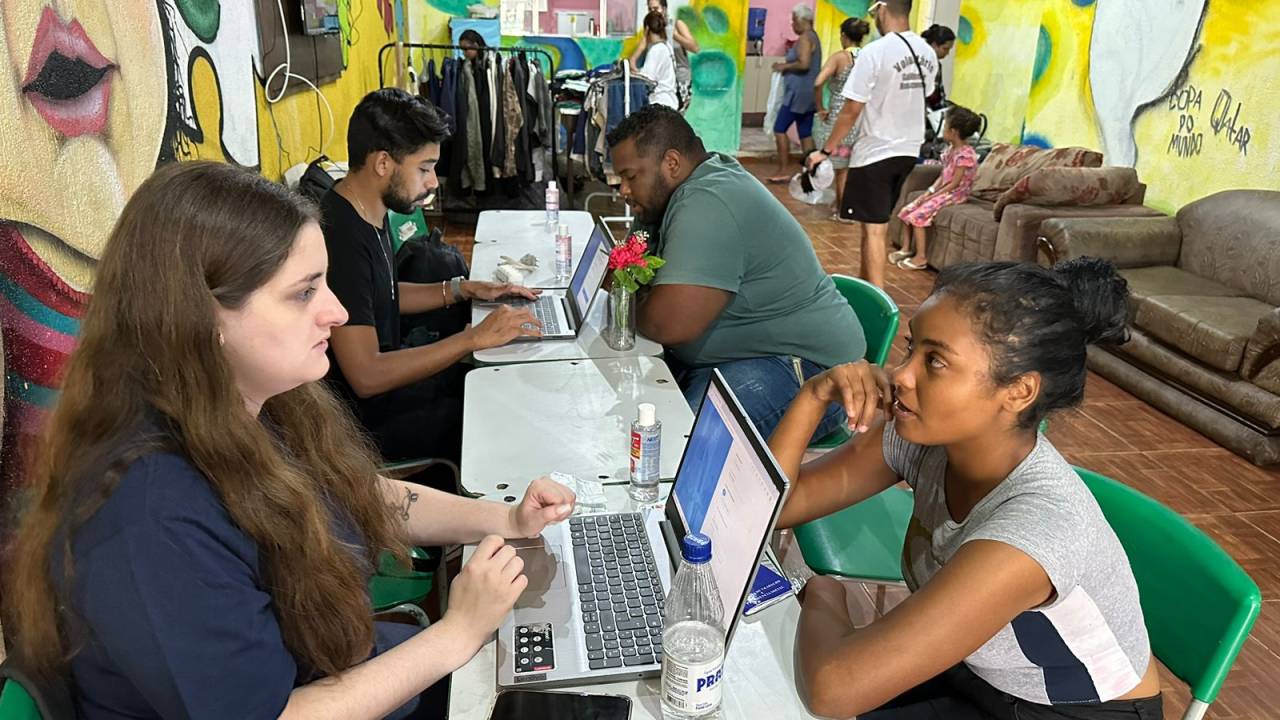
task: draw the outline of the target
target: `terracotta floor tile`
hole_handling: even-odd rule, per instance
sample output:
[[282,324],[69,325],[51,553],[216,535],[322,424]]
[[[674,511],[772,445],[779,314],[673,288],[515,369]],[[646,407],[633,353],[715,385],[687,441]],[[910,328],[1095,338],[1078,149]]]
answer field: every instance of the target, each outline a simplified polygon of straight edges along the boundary
[[1273,551],[1280,548],[1280,544],[1239,515],[1187,515],[1187,519],[1203,530],[1233,556],[1239,562],[1273,560],[1277,555]]
[[1087,377],[1084,402],[1086,405],[1093,404],[1107,404],[1131,402],[1143,402],[1136,397],[1102,377],[1092,372]]
[[1240,516],[1278,542],[1280,542],[1280,511],[1263,511],[1244,513]]
[[1154,452],[1148,454],[1166,467],[1169,478],[1176,478],[1211,495],[1230,511],[1241,512],[1280,509],[1280,474],[1275,470],[1261,469],[1224,449],[1218,448],[1209,450]]
[[1085,414],[1107,427],[1115,429],[1134,449],[1145,451],[1160,451],[1219,447],[1210,440],[1143,403],[1089,405],[1084,410]]
[[1049,419],[1048,437],[1059,451],[1065,453],[1094,453],[1133,452],[1135,448],[1080,409],[1075,409],[1055,413]]
[[[1252,637],[1275,654],[1280,655],[1280,599],[1267,600],[1264,596],[1261,612],[1251,633]],[[1275,669],[1280,675],[1280,666]]]
[[1215,496],[1194,483],[1187,482],[1184,478],[1174,474],[1149,454],[1132,452],[1104,454],[1064,454],[1073,464],[1099,473],[1124,483],[1162,503],[1180,514],[1214,514],[1230,512],[1226,505]]

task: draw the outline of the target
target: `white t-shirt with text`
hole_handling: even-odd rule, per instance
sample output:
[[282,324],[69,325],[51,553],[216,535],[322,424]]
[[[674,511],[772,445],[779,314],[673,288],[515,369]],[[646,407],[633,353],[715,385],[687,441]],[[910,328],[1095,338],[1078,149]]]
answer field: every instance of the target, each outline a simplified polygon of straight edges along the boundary
[[[842,93],[849,100],[864,103],[865,107],[856,126],[859,138],[852,149],[850,167],[862,167],[893,157],[918,156],[925,137],[925,96],[933,92],[939,64],[936,54],[926,41],[913,32],[888,34],[871,43],[860,51]],[[907,43],[920,63],[918,70]]]

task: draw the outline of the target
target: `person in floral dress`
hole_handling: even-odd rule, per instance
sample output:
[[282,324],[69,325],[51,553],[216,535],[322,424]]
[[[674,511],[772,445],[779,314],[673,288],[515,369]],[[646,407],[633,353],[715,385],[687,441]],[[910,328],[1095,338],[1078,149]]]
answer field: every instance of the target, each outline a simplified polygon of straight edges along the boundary
[[955,106],[948,111],[942,137],[950,144],[942,158],[944,167],[940,178],[925,193],[908,204],[900,211],[899,217],[905,223],[902,250],[889,255],[889,260],[901,268],[909,270],[922,270],[928,267],[926,229],[932,226],[935,216],[943,207],[964,203],[968,198],[977,174],[978,154],[966,141],[979,130],[981,123],[979,116],[966,108]]

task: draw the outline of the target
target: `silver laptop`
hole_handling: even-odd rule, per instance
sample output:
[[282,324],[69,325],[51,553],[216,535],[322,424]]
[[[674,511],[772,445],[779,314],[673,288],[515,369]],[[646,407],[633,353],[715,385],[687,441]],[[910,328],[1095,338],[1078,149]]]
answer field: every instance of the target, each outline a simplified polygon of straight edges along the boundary
[[562,686],[613,682],[659,674],[661,666],[664,601],[680,558],[679,541],[690,530],[712,537],[712,569],[722,598],[730,643],[787,490],[787,480],[719,372],[715,372],[700,408],[664,511],[577,516],[546,530],[538,539],[514,541],[530,583],[497,633],[497,685],[502,686]]
[[[566,292],[555,291],[545,292],[535,301],[523,300],[503,300],[493,304],[503,304],[518,308],[529,308],[542,325],[542,335],[538,337],[522,336],[515,341],[531,341],[571,339],[576,337],[584,324],[592,301],[603,284],[608,270],[609,252],[612,246],[611,235],[598,219]],[[473,325],[484,318],[478,313],[473,320]]]

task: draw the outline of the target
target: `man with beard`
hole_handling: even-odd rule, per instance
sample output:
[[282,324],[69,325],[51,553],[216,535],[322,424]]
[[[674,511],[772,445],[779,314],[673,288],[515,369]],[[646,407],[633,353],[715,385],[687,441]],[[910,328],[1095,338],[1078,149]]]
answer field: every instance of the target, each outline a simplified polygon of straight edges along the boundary
[[[623,196],[638,216],[637,228],[649,229],[652,252],[667,261],[638,300],[638,329],[665,346],[667,358],[691,406],[699,405],[714,367],[720,369],[762,435],[768,438],[805,379],[835,365],[863,358],[866,345],[857,318],[821,266],[806,233],[785,207],[732,157],[708,151],[680,113],[653,104],[625,118],[607,138]],[[844,419],[844,409],[833,404],[814,436],[819,437],[835,429]]]
[[[332,359],[329,379],[372,435],[386,460],[427,457],[457,460],[460,456],[463,374],[461,360],[477,350],[503,345],[521,335],[537,335],[539,325],[530,312],[501,306],[477,326],[422,347],[402,347],[400,315],[428,312],[473,299],[492,300],[511,294],[533,299],[536,295],[525,288],[455,278],[434,284],[399,282],[386,217],[387,209],[409,214],[421,206],[438,185],[435,169],[448,130],[444,120],[428,102],[398,89],[381,89],[366,96],[356,107],[350,120],[347,140],[350,171],[321,201],[322,225],[329,257],[327,283],[350,315],[347,324],[332,329],[329,351]],[[311,300],[299,295],[299,303]]]

